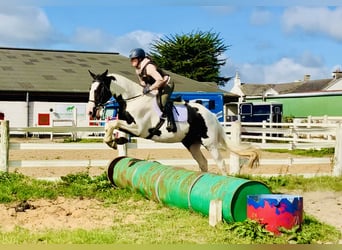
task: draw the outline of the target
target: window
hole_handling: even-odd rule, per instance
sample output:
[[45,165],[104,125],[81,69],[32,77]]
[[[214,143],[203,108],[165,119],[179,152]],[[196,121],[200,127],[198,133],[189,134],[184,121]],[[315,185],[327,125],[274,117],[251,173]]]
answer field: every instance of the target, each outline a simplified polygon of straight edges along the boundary
[[240,114],[243,115],[252,115],[252,105],[250,104],[241,104],[240,109]]

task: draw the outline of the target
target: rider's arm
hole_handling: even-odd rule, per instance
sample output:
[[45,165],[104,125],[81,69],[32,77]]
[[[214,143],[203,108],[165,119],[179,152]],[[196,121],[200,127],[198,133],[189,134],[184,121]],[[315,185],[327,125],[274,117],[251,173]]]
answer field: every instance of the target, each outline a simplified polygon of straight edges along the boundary
[[146,73],[155,79],[155,81],[150,87],[151,92],[153,90],[159,89],[160,87],[164,85],[165,81],[165,80],[162,76],[157,70],[155,66],[152,64],[150,64],[146,66]]
[[139,83],[143,88],[144,86],[145,88],[146,84],[141,78],[139,75],[139,71],[136,71],[138,77]]

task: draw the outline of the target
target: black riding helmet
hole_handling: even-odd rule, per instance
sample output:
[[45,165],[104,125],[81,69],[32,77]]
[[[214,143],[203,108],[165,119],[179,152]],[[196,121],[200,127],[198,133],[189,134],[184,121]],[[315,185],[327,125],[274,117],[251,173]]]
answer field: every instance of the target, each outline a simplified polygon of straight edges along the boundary
[[145,58],[146,55],[144,50],[140,48],[136,48],[132,50],[131,51],[129,57],[131,59],[138,58],[139,60],[140,61]]

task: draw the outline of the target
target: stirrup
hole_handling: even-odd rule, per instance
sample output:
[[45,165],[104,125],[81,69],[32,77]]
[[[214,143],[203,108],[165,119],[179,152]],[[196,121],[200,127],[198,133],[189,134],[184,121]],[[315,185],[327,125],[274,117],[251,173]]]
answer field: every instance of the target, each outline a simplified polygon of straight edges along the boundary
[[168,132],[177,132],[177,128],[176,124],[170,122],[167,126],[166,128]]

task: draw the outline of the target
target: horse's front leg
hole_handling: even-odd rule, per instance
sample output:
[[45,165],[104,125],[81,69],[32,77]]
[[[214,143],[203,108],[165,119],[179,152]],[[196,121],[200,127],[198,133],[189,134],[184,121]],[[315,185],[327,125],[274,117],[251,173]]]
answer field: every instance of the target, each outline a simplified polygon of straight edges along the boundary
[[117,149],[117,144],[113,135],[114,129],[116,129],[118,126],[118,120],[113,120],[115,121],[110,121],[106,122],[105,127],[105,134],[103,140],[108,146],[114,149]]
[[113,134],[114,130],[120,128],[125,130],[128,131],[134,135],[135,135],[139,136],[141,131],[140,132],[139,127],[134,124],[127,124],[126,121],[120,120],[111,120],[113,121],[108,121],[105,126],[105,133],[103,141],[110,147],[114,149],[117,149],[117,144],[123,144],[127,142],[125,141],[121,138],[116,139]]

